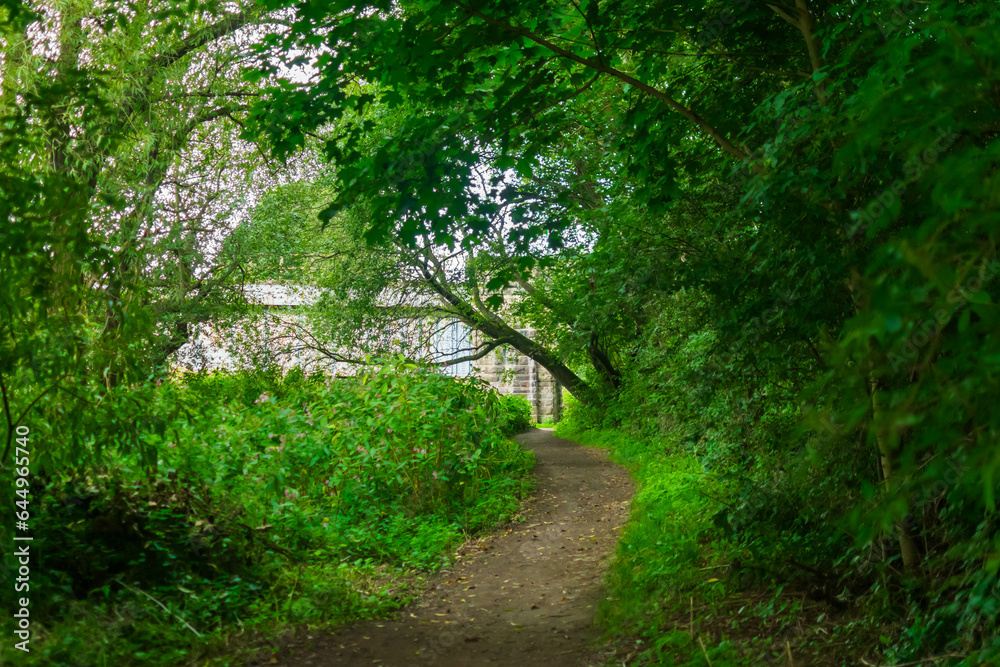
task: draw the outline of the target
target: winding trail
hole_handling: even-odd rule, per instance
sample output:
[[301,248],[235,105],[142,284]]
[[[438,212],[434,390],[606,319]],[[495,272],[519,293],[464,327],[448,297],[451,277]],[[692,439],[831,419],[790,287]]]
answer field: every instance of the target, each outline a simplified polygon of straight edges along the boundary
[[288,667],[323,667],[331,665],[379,665],[385,667],[476,667],[488,665],[520,667],[585,665],[597,650],[593,643],[601,633],[592,625],[606,566],[626,520],[633,487],[627,471],[607,460],[607,453],[554,437],[550,430],[535,429],[516,438],[536,454],[536,488],[524,511],[526,521],[464,546],[456,564],[434,575],[422,600],[406,608],[393,619],[343,628],[334,634],[297,647],[279,663]]

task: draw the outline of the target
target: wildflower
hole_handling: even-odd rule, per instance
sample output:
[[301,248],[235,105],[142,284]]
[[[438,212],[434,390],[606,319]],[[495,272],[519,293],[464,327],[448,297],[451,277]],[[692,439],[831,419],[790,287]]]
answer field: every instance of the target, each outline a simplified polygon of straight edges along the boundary
[[433,477],[436,481],[438,478],[438,476],[436,471],[433,471],[432,474]]
[[171,442],[167,444],[168,449],[169,448],[173,448],[176,447],[176,444],[172,442]]
[[392,430],[390,426],[388,429],[387,427],[387,432],[391,434],[392,432]]

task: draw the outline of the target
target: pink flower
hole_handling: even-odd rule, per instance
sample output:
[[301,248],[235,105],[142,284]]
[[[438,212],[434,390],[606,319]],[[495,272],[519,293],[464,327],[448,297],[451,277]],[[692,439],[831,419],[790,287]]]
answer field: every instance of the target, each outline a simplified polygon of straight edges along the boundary
[[436,471],[435,471],[431,473],[433,477],[436,481],[438,478],[438,476]]

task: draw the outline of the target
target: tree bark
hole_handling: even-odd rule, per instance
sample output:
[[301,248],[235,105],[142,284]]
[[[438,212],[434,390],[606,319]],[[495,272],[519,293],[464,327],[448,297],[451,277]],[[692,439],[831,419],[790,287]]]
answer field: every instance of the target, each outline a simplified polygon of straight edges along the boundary
[[[887,489],[895,479],[894,474],[893,452],[883,429],[877,426],[882,407],[877,394],[878,381],[870,378],[869,382],[874,434],[879,455],[881,472]],[[919,567],[922,559],[920,552],[905,521],[895,523],[902,561],[905,570],[909,571]]]
[[424,264],[419,267],[427,284],[449,307],[451,313],[469,327],[494,340],[505,339],[510,345],[542,366],[568,391],[581,403],[590,404],[593,400],[592,390],[586,382],[575,373],[556,355],[550,350],[525,336],[492,313],[483,314],[439,280],[431,273],[431,268]]

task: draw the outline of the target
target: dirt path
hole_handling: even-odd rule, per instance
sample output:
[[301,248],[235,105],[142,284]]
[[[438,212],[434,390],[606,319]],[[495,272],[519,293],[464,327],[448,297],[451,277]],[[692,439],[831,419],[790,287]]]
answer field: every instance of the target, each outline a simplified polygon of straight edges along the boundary
[[287,666],[376,665],[388,667],[477,667],[481,665],[524,667],[554,667],[586,664],[599,633],[592,623],[606,565],[625,521],[633,488],[627,471],[607,461],[606,453],[554,437],[550,430],[536,429],[517,438],[537,455],[535,496],[526,504],[525,521],[465,547],[457,564],[435,575],[422,601],[405,609],[395,619],[344,628],[336,634],[296,650],[297,656],[288,656],[280,663]]

